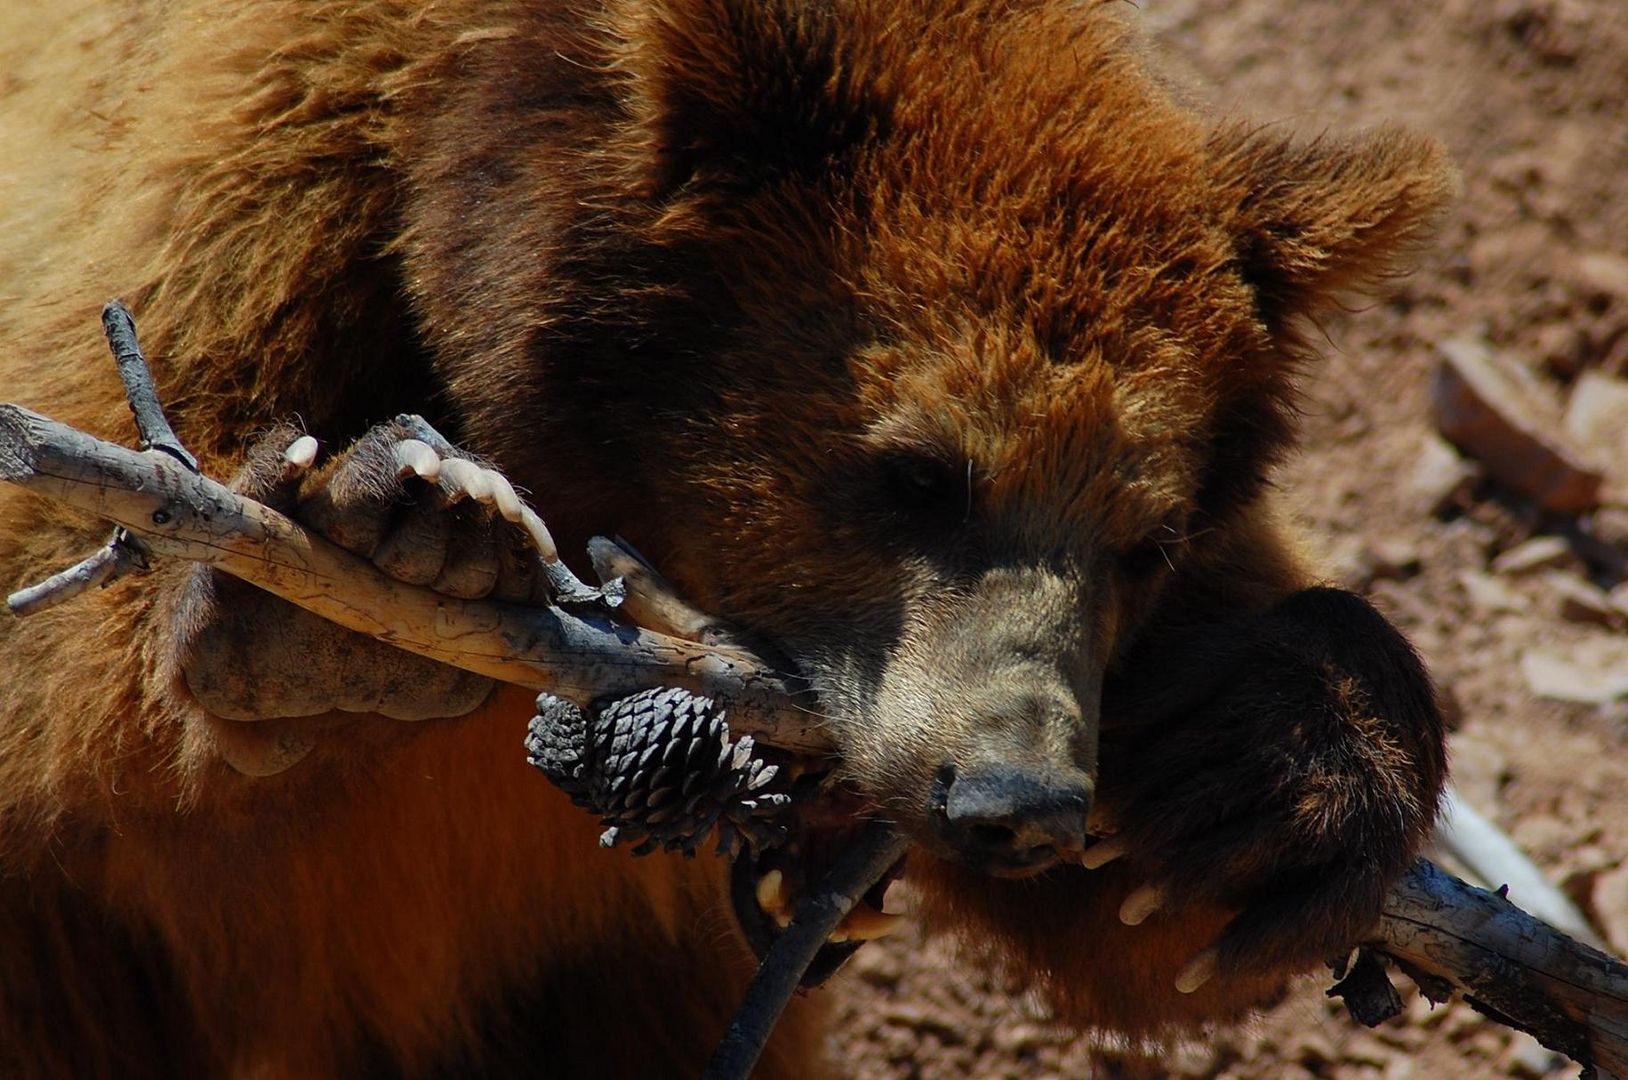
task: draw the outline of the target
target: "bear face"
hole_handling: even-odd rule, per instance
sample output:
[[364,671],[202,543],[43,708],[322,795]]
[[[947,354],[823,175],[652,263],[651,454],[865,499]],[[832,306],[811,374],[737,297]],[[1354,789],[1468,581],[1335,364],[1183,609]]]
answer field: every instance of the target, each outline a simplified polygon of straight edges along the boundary
[[[556,232],[582,232],[568,275],[581,294],[540,283],[549,327],[514,348],[515,362],[543,400],[571,402],[578,419],[540,418],[553,452],[595,438],[629,458],[609,466],[647,496],[649,510],[613,522],[702,604],[769,638],[809,679],[832,718],[851,778],[931,849],[990,873],[1028,875],[1081,848],[1094,791],[1103,683],[1184,578],[1214,573],[1292,436],[1293,380],[1305,355],[1296,330],[1348,289],[1382,276],[1428,226],[1450,185],[1434,145],[1392,133],[1349,144],[1307,144],[1201,121],[1156,88],[1107,11],[849,4],[828,8],[693,3],[626,13],[599,47],[605,121],[592,146],[618,167],[549,204]],[[565,73],[573,101],[586,96],[579,74]],[[526,460],[527,447],[503,445],[500,460]],[[468,388],[469,409],[497,410]]]

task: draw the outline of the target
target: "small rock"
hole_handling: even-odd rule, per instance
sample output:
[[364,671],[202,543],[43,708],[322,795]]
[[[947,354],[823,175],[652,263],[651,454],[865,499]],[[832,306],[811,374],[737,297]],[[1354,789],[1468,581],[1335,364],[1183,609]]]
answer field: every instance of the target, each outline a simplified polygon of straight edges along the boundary
[[1557,322],[1541,328],[1536,335],[1533,351],[1547,373],[1567,382],[1577,377],[1584,365],[1588,350],[1588,341],[1586,333],[1578,327],[1566,322]]
[[1628,384],[1627,380],[1596,371],[1586,371],[1578,379],[1571,393],[1563,419],[1563,428],[1569,437],[1616,473],[1628,472]]
[[1605,592],[1589,583],[1566,573],[1551,571],[1543,575],[1544,588],[1553,596],[1557,598],[1560,616],[1568,621],[1606,626],[1620,625],[1622,615],[1616,610]]
[[1362,555],[1362,561],[1371,580],[1404,580],[1417,574],[1421,566],[1421,558],[1417,548],[1411,541],[1395,538],[1391,538],[1374,542],[1365,546]]
[[1555,439],[1557,410],[1531,378],[1510,361],[1497,356],[1478,340],[1456,339],[1439,343],[1441,358],[1432,383],[1432,405],[1437,427],[1448,439],[1480,461],[1494,478],[1547,510],[1576,513],[1596,506],[1603,477]]
[[1007,1054],[1022,1054],[1031,1053],[1040,1047],[1061,1041],[1056,1031],[1036,1024],[1019,1023],[1000,1027],[996,1030],[993,1041],[996,1048]]
[[1528,1034],[1517,1032],[1506,1055],[1504,1070],[1507,1074],[1529,1080],[1541,1080],[1550,1072],[1566,1064],[1564,1057],[1544,1047]]
[[1533,571],[1567,567],[1576,563],[1575,555],[1567,541],[1559,536],[1539,536],[1524,542],[1503,552],[1492,561],[1492,568],[1496,573],[1517,575]]
[[1530,691],[1537,696],[1565,702],[1600,705],[1628,696],[1628,666],[1599,666],[1579,662],[1571,657],[1529,651],[1521,657],[1521,671]]
[[1338,1054],[1332,1040],[1321,1030],[1306,1030],[1292,1037],[1286,1048],[1286,1056],[1291,1060],[1306,1066],[1314,1072],[1338,1059]]
[[1383,1074],[1383,1080],[1411,1080],[1415,1072],[1415,1064],[1406,1057],[1396,1057],[1386,1064]]
[[1589,906],[1596,921],[1608,940],[1618,952],[1628,951],[1628,864],[1624,864],[1612,870],[1598,874],[1595,878]]
[[1459,731],[1450,738],[1449,751],[1454,785],[1467,802],[1492,817],[1496,817],[1501,809],[1502,790],[1510,775],[1509,763],[1506,755],[1495,747],[1490,740],[1474,731]]
[[1587,525],[1588,534],[1603,542],[1628,551],[1628,506],[1604,505],[1599,508],[1588,518]]
[[1431,435],[1419,453],[1408,486],[1422,515],[1431,516],[1442,513],[1467,499],[1483,472],[1473,460],[1463,456],[1448,441]]
[[1497,577],[1474,570],[1463,570],[1458,575],[1458,580],[1470,604],[1480,613],[1491,614],[1501,613],[1520,614],[1530,609],[1531,603],[1528,598]]
[[1628,581],[1616,586],[1607,594],[1607,598],[1614,611],[1628,619]]
[[1574,265],[1575,276],[1582,287],[1600,298],[1619,301],[1628,301],[1628,259],[1610,252],[1601,251],[1588,253],[1578,257]]

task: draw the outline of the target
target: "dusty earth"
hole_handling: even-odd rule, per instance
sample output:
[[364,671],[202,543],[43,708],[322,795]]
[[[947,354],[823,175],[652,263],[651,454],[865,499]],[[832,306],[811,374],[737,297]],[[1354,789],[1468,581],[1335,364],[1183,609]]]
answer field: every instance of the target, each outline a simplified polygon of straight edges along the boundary
[[[1470,803],[1504,827],[1579,902],[1621,953],[1628,952],[1628,698],[1573,704],[1538,697],[1526,673],[1544,659],[1575,665],[1557,673],[1562,693],[1586,695],[1590,681],[1628,677],[1624,610],[1561,601],[1579,581],[1609,589],[1621,582],[1628,527],[1628,444],[1606,436],[1579,450],[1607,474],[1606,495],[1618,505],[1579,519],[1545,515],[1491,479],[1472,483],[1438,506],[1441,469],[1421,478],[1420,460],[1442,462],[1429,401],[1440,341],[1477,338],[1538,376],[1539,429],[1556,431],[1558,412],[1584,373],[1628,377],[1628,5],[1619,0],[1360,0],[1145,0],[1130,14],[1154,35],[1158,64],[1194,97],[1216,109],[1317,133],[1398,121],[1434,134],[1446,142],[1463,170],[1464,196],[1420,270],[1382,302],[1328,323],[1327,359],[1308,384],[1305,454],[1280,477],[1293,505],[1323,546],[1331,576],[1364,590],[1416,641],[1459,716],[1453,743],[1456,782]],[[841,1018],[831,1046],[844,1074],[856,1077],[1339,1078],[1573,1077],[1578,1070],[1458,1004],[1433,1009],[1408,991],[1408,1013],[1370,1033],[1322,996],[1328,979],[1308,979],[1250,1029],[1221,1031],[1148,1061],[1057,1032],[1041,1009],[911,931],[864,950],[831,988]],[[1497,557],[1537,537],[1571,537],[1538,568],[1509,570]],[[1628,408],[1603,425],[1628,432]]]

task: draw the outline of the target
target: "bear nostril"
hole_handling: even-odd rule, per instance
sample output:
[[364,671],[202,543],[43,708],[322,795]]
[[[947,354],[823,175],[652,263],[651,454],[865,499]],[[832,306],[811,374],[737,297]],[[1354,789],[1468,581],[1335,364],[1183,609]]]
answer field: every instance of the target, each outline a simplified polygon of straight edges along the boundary
[[1090,782],[1082,773],[1001,764],[974,768],[952,776],[942,807],[949,829],[948,839],[968,854],[980,858],[1020,858],[1042,849],[1078,850],[1084,847],[1086,820],[1093,800]]

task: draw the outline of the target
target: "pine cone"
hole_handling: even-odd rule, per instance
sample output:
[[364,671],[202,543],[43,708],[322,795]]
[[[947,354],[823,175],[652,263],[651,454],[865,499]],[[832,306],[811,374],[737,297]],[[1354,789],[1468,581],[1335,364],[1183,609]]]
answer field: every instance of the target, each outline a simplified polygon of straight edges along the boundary
[[743,838],[756,849],[784,841],[785,827],[769,820],[791,801],[788,794],[766,790],[780,770],[756,755],[750,735],[731,743],[724,711],[712,701],[675,687],[638,693],[591,708],[589,717],[572,704],[547,694],[540,695],[526,742],[529,762],[543,771],[579,805],[599,815],[608,827],[600,839],[603,846],[643,837],[634,854],[645,854],[658,848],[692,852],[717,827],[720,853],[734,850]]

